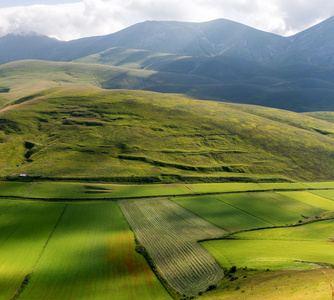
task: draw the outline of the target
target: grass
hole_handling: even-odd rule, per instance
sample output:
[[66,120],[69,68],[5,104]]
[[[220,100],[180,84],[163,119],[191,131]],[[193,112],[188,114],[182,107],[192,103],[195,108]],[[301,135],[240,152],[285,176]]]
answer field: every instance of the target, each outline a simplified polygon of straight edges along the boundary
[[216,198],[225,203],[241,210],[245,211],[249,214],[254,216],[272,225],[279,225],[293,223],[299,220],[301,217],[299,214],[293,213],[284,209],[284,208],[271,204],[256,198],[251,195],[253,194],[228,194],[216,196],[218,197]]
[[117,295],[117,299],[170,299],[168,294],[161,285],[149,268],[144,258],[139,254],[135,252],[134,236],[116,204],[111,202],[69,204],[63,216],[46,247],[42,256],[32,274],[31,279],[19,298],[26,299],[109,299],[111,295]]
[[65,204],[50,204],[31,202],[25,202],[2,199],[0,199],[0,240],[2,241],[0,245],[0,299],[10,299],[19,288],[24,279],[33,269],[39,259],[45,244],[49,237],[61,214],[64,209]]
[[[324,300],[331,299],[331,290],[328,282],[321,270],[290,271],[260,272],[245,270],[238,270],[234,276],[239,278],[231,282],[227,277],[217,289],[203,295],[200,299],[213,300],[263,300],[268,299],[283,300]],[[332,281],[334,278],[334,271],[328,268],[326,271]]]
[[322,197],[327,199],[332,200],[334,201],[334,190],[319,190],[315,191],[312,191],[311,193]]
[[207,220],[228,231],[235,231],[243,229],[249,229],[253,228],[260,227],[270,226],[271,224],[252,215],[247,212],[234,207],[220,201],[216,197],[210,196],[197,196],[195,197],[191,197],[173,198],[173,202],[174,201],[182,206]]
[[325,189],[329,188],[330,189],[334,189],[334,182],[306,182],[303,184],[311,188],[318,189]]
[[298,189],[308,189],[305,185],[297,183],[229,183],[193,184],[114,184],[87,182],[70,182],[44,181],[32,180],[29,177],[21,179],[26,181],[0,181],[0,196],[7,196],[31,198],[52,199],[110,199],[127,198],[150,197],[167,196],[209,194],[229,193],[230,192],[278,190],[283,189],[289,190]]
[[324,212],[325,210],[321,205],[320,206],[306,204],[292,198],[287,197],[283,197],[278,193],[270,192],[261,192],[257,193],[230,193],[212,196],[177,197],[172,200],[191,211],[230,232],[241,230],[279,225],[284,225],[294,223],[305,218]]
[[[289,124],[244,111],[242,107],[214,102],[194,100],[177,96],[140,91],[108,91],[90,87],[75,87],[68,85],[28,94],[20,98],[13,96],[17,104],[8,106],[0,112],[0,176],[17,176],[22,173],[49,178],[66,178],[76,180],[85,180],[94,179],[99,181],[138,180],[142,183],[159,182],[198,182],[202,180],[221,181],[271,182],[295,180],[330,180],[334,177],[332,152],[334,145],[333,138],[311,130],[316,120],[307,128],[301,128],[293,123]],[[84,66],[71,64],[63,69],[56,63],[29,62],[23,67],[22,74],[31,72],[32,76],[40,70],[42,77],[44,68],[48,71],[69,72],[74,77],[84,70]],[[16,72],[6,65],[5,73],[9,75]],[[89,68],[99,68],[92,64]]]
[[16,182],[0,181],[0,195],[3,196],[23,196],[28,189],[30,188],[31,184],[32,183],[24,182]]
[[282,195],[276,192],[260,192],[258,193],[252,193],[251,195],[256,198],[266,203],[292,213],[301,217],[302,218],[307,218],[324,212],[324,209],[311,205],[302,202]]
[[331,230],[334,220],[330,220],[296,227],[261,230],[241,233],[233,235],[233,239],[229,240],[212,241],[204,242],[204,247],[211,252],[223,267],[230,267],[234,265],[238,267],[246,267],[264,270],[268,269],[273,270],[294,270],[313,269],[326,264],[334,264],[333,256],[331,255],[334,245],[328,241],[334,237]]
[[305,191],[303,192],[280,192],[281,195],[286,196],[299,201],[325,210],[330,210],[328,211],[334,210],[334,201],[329,200],[322,197],[314,194],[310,192]]

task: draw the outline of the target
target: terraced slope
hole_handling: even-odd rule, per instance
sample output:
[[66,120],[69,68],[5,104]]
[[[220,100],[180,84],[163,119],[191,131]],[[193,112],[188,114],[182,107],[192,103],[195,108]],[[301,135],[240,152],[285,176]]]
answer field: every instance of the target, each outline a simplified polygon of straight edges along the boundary
[[[303,127],[285,120],[272,120],[272,111],[261,110],[261,116],[237,106],[232,107],[228,104],[195,100],[170,95],[140,91],[108,91],[97,88],[58,88],[23,97],[11,103],[0,112],[0,176],[16,176],[22,173],[45,177],[88,178],[103,181],[175,182],[180,181],[196,182],[201,181],[211,182],[234,181],[272,181],[292,179],[315,180],[332,180],[334,176],[334,159],[332,155],[334,148],[334,140],[330,134],[323,134],[324,130],[332,132],[332,124],[321,120],[312,119],[312,123],[303,122]],[[298,120],[299,114],[291,113],[291,119]]]
[[217,237],[222,235],[227,232],[223,230],[184,209],[178,205],[167,199],[153,200],[124,200],[118,201],[118,203],[138,239],[147,250],[158,270],[171,287],[182,294],[193,295],[204,290],[221,279],[224,273],[210,254],[201,246],[197,243],[198,240],[208,238]]

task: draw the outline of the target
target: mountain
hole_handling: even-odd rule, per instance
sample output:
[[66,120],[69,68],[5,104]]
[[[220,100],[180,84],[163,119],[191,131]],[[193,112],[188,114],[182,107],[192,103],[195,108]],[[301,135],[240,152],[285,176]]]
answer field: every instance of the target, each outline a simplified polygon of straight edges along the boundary
[[194,23],[153,21],[149,21],[137,24],[108,36],[102,37],[98,40],[93,40],[104,47],[122,47],[134,49],[141,49],[163,53],[170,53],[183,56],[209,56],[209,57],[221,55],[236,56],[254,61],[265,62],[277,52],[287,48],[291,44],[288,40],[280,36],[254,29],[250,27],[231,21],[222,19],[201,23]]
[[293,36],[289,37],[291,44],[287,49],[278,55],[275,59],[275,63],[280,65],[303,64],[318,66],[334,67],[334,39],[333,35],[334,27],[334,17],[332,17],[316,25]]
[[[243,68],[240,60],[235,57],[235,65],[239,61],[240,72],[228,65],[224,67],[224,58],[202,58],[208,60],[208,64],[202,64],[208,68],[200,73],[207,75],[196,75],[195,72],[189,73],[182,73],[181,65],[186,71],[186,67],[181,64],[179,72],[167,72],[144,69],[135,69],[99,64],[52,62],[37,60],[30,60],[14,62],[0,66],[0,107],[9,104],[13,101],[18,101],[52,88],[72,86],[91,87],[97,87],[107,89],[121,89],[144,90],[166,93],[172,93],[185,94],[193,98],[209,100],[214,100],[267,106],[301,112],[316,111],[334,111],[334,84],[329,81],[307,78],[310,71],[321,75],[324,70],[318,67],[310,67],[299,72],[283,69],[277,72],[276,77],[270,77],[270,73],[262,72],[263,76],[255,76],[249,73],[252,69]],[[221,71],[218,67],[211,72],[210,66],[217,59],[223,60],[219,66],[227,71],[217,75],[220,81],[209,76],[214,70]],[[334,74],[326,74],[332,78],[334,78]],[[222,77],[229,74],[230,79]],[[284,75],[286,79],[278,78]],[[284,74],[288,72],[289,76]]]
[[[21,44],[30,44],[34,43],[35,48],[38,48],[39,42],[32,38],[31,41],[22,36],[13,36],[17,38],[16,46],[23,49],[21,54],[23,59],[30,58],[55,60],[58,61],[68,61],[106,50],[113,47],[123,47],[133,49],[141,49],[156,52],[190,56],[215,56],[220,55],[235,56],[258,62],[267,62],[274,55],[284,50],[290,45],[290,41],[284,37],[254,29],[250,27],[231,21],[223,19],[216,20],[202,23],[192,23],[168,21],[148,21],[134,25],[113,34],[104,36],[87,38],[66,42],[55,41],[46,48],[41,41],[42,46],[35,54],[28,51],[24,56],[23,53],[26,48],[18,42],[21,37]],[[5,45],[11,35],[0,39],[0,44]],[[11,57],[7,58],[3,58],[2,62],[9,62]],[[34,58],[28,56],[34,54]]]
[[67,42],[63,42],[34,34],[22,35],[15,35],[11,34],[0,38],[0,64],[16,60],[27,59],[38,59],[58,61],[72,61],[90,55],[102,52],[114,47],[120,47],[130,49],[137,49],[160,53],[166,53],[180,56],[203,57],[215,57],[219,56],[234,57],[271,66],[301,64],[308,64],[319,66],[333,67],[334,59],[332,54],[334,49],[334,39],[332,35],[334,28],[334,16],[310,28],[290,37],[284,37],[270,33],[261,31],[239,23],[223,19],[200,23],[168,21],[148,21],[134,25],[112,34],[104,36],[84,38]]
[[[62,42],[35,34],[25,35],[10,35],[0,38],[0,62],[4,63],[9,61],[30,58],[54,61],[70,62],[91,65],[96,64],[123,68],[118,70],[105,68],[94,75],[99,86],[108,89],[120,88],[149,90],[159,92],[185,94],[193,98],[253,104],[285,109],[301,112],[313,111],[334,110],[334,68],[332,64],[334,41],[330,34],[334,28],[334,17],[327,20],[292,37],[283,37],[262,31],[234,22],[222,19],[201,23],[150,21],[140,23],[110,35],[87,38],[66,42]],[[6,82],[2,81],[1,91],[9,90]],[[6,102],[6,95],[0,95],[0,101]],[[65,75],[65,80],[78,81]]]
[[7,63],[13,61],[27,59],[37,59],[48,60],[53,55],[53,51],[63,43],[51,38],[33,33],[28,34],[9,34],[5,36],[0,38],[0,64]]

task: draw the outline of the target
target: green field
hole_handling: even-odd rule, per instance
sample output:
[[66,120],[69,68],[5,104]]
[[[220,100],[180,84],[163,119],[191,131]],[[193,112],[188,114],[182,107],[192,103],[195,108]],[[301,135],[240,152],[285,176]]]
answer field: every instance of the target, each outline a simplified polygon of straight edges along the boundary
[[20,286],[26,275],[31,274],[28,284],[24,288],[18,299],[101,299],[108,298],[112,295],[117,295],[117,299],[170,299],[170,297],[150,269],[144,258],[135,251],[134,236],[120,210],[115,202],[78,203],[72,204],[59,203],[27,202],[8,200],[1,200],[1,239],[7,242],[0,244],[1,270],[0,280],[1,288],[0,299],[9,299]]
[[312,191],[311,193],[322,197],[330,200],[334,201],[334,190],[318,190],[316,191]]
[[333,230],[334,220],[329,220],[291,228],[285,228],[261,230],[235,234],[231,240],[209,241],[203,243],[204,247],[211,252],[222,266],[227,268],[232,266],[253,268],[264,270],[268,269],[273,270],[298,270],[319,268],[323,263],[334,264],[334,259],[332,254],[334,250],[334,245],[330,241],[333,237]]
[[0,196],[8,196],[29,198],[62,199],[107,199],[130,198],[144,197],[188,195],[229,193],[230,192],[256,191],[277,190],[297,190],[308,189],[308,187],[300,183],[223,183],[201,184],[148,184],[144,185],[128,184],[115,184],[83,182],[58,182],[54,181],[44,182],[33,180],[31,182],[9,181],[0,181]]
[[[172,200],[200,216],[229,231],[235,231],[254,228],[291,224],[325,211],[322,204],[316,205],[310,205],[288,197],[283,197],[280,193],[270,192],[259,192],[257,193],[239,193],[223,194],[212,196],[177,197]],[[290,192],[298,195],[303,192]],[[318,197],[322,200],[326,202],[326,199]]]
[[65,204],[52,204],[16,201],[10,200],[0,199],[0,292],[0,299],[6,300],[13,296],[23,281],[26,275],[30,273],[39,259],[43,251],[45,244],[50,236],[65,207]]
[[233,192],[251,191],[264,190],[273,190],[277,189],[277,190],[281,189],[285,190],[296,189],[307,189],[306,185],[299,183],[254,183],[248,182],[250,183],[243,183],[238,182],[234,183],[221,183],[199,184],[190,185],[190,189],[196,193],[210,193]]
[[[182,299],[184,293],[189,297],[204,292],[204,298],[213,299],[245,299],[240,291],[258,280],[263,285],[276,288],[278,283],[273,274],[282,274],[283,281],[290,276],[296,279],[287,284],[291,294],[302,295],[296,280],[310,276],[320,280],[315,273],[306,273],[333,263],[333,221],[334,202],[330,183],[244,183],[124,185],[103,183],[33,181],[29,182],[0,181],[0,238],[0,299],[9,299],[17,292],[16,299],[107,299],[113,294],[117,299]],[[230,284],[228,273],[220,268],[217,262],[226,270],[234,266],[238,267],[237,275],[243,279]],[[148,264],[144,257],[135,251],[134,233],[144,249],[154,266]],[[259,288],[253,287],[260,299],[274,298],[273,293],[265,294]],[[150,267],[155,268],[168,291],[163,287]],[[244,297],[251,299],[256,299],[252,292],[244,290]],[[279,226],[279,228],[253,230],[249,229]],[[205,292],[209,286],[216,286],[215,291]],[[326,295],[322,285],[318,295]],[[266,275],[267,269],[272,270],[272,274]],[[199,244],[198,240],[207,240],[201,243],[205,248]],[[28,198],[35,198],[40,201],[32,201]],[[227,240],[227,233],[233,233]],[[14,200],[15,196],[24,199]],[[75,202],[70,199],[84,200]],[[62,202],[46,202],[58,200]]]
[[280,192],[281,195],[289,197],[299,201],[307,204],[310,205],[318,207],[324,210],[328,210],[330,211],[334,210],[334,201],[332,201],[321,196],[319,196],[313,193],[304,191],[305,192],[296,191],[292,191],[294,192]]
[[189,210],[211,222],[215,224],[228,231],[235,231],[243,229],[249,229],[253,228],[270,226],[271,224],[248,213],[218,200],[216,197],[210,196],[197,196],[195,197],[191,197],[173,198],[173,202],[174,201]]
[[97,198],[95,199],[104,198],[125,198],[149,196],[156,196],[173,195],[190,193],[186,186],[180,185],[133,185],[99,184],[88,183],[86,184],[83,183],[41,182],[32,183],[28,191],[20,195],[23,196],[37,198],[62,198],[66,199],[75,198]]

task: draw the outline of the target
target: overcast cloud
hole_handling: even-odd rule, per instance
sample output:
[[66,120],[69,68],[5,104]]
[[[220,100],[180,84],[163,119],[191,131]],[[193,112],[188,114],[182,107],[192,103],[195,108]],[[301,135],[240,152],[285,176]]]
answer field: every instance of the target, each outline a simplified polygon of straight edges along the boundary
[[[263,30],[287,36],[294,34],[334,15],[334,1],[330,0],[200,0],[87,0],[80,1],[70,0],[55,1],[51,0],[21,1],[17,0],[12,2],[6,1],[7,4],[0,5],[0,36],[10,33],[35,32],[39,34],[47,35],[62,40],[67,40],[96,35],[102,35],[109,34],[139,22],[147,20],[169,20],[199,22],[222,18],[232,20]],[[15,6],[9,7],[9,3],[22,6]]]

